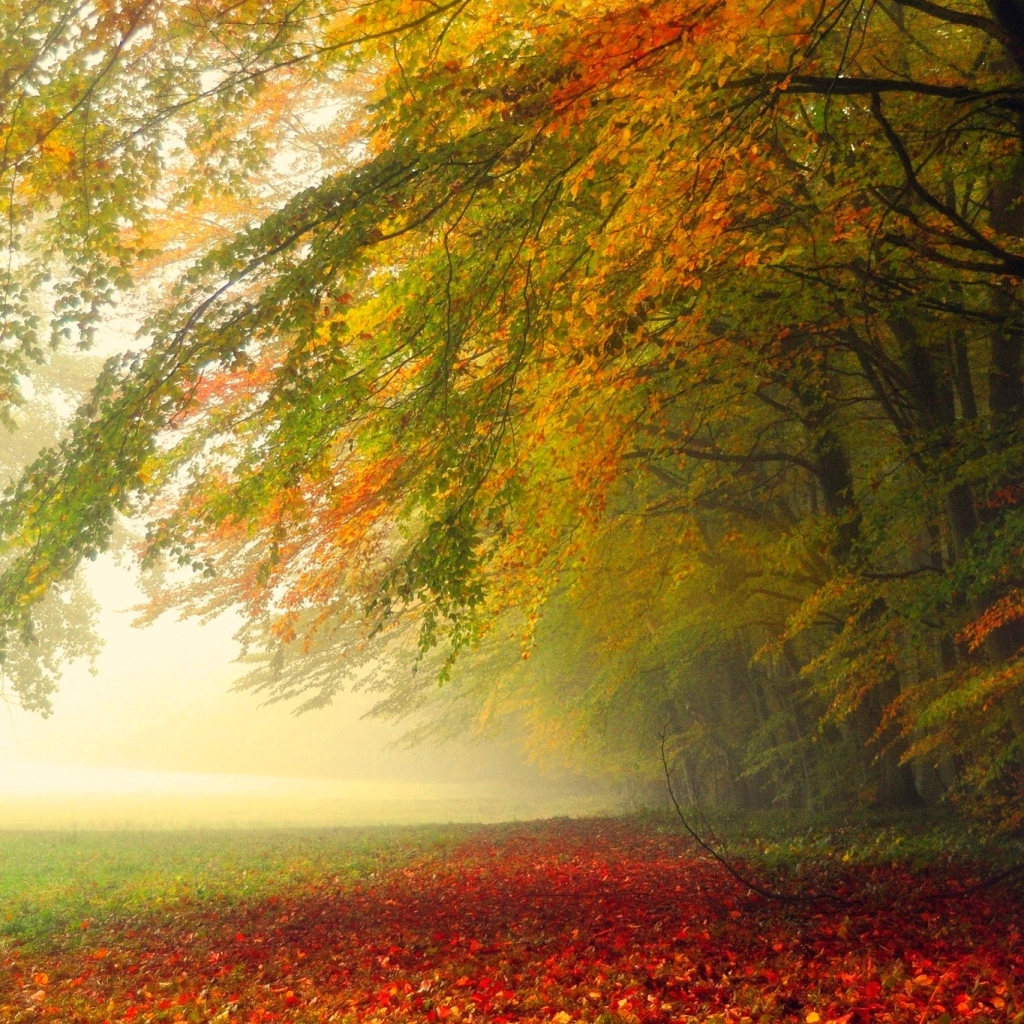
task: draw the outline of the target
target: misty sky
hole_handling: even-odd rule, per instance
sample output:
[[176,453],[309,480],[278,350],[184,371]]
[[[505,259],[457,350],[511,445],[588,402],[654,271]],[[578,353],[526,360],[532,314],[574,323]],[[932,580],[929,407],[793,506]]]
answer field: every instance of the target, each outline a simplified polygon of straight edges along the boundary
[[220,823],[352,823],[379,820],[486,819],[535,816],[601,808],[603,797],[589,789],[582,793],[565,775],[540,772],[506,742],[448,744],[443,747],[394,748],[403,726],[362,717],[374,701],[372,693],[342,693],[331,707],[295,717],[289,704],[261,705],[259,696],[231,691],[231,681],[242,672],[232,634],[239,621],[229,614],[209,624],[166,616],[144,630],[131,626],[132,608],[143,600],[131,573],[107,555],[88,568],[88,579],[103,608],[97,628],[106,641],[93,676],[85,662],[70,667],[53,699],[54,713],[49,719],[11,707],[0,713],[0,825],[35,826]]
[[426,776],[445,769],[445,758],[420,752],[414,757],[384,750],[402,731],[397,727],[360,718],[372,703],[372,695],[348,693],[326,712],[295,717],[288,705],[261,706],[258,696],[232,692],[229,685],[245,668],[233,663],[238,648],[231,636],[240,622],[229,614],[205,626],[197,620],[179,621],[170,613],[143,630],[132,626],[131,608],[143,600],[130,572],[104,557],[89,569],[88,578],[104,609],[97,627],[106,642],[93,676],[84,661],[71,666],[54,698],[55,713],[50,719],[14,710],[0,726],[0,758],[26,758],[103,766],[203,772],[226,772],[300,776],[393,777],[419,761]]

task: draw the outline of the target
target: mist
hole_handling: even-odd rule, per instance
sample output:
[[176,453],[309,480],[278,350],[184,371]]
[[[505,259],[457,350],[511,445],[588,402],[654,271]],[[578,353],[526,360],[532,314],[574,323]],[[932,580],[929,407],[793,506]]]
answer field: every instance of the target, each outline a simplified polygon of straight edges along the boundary
[[254,694],[232,691],[232,684],[243,672],[233,634],[241,621],[230,612],[208,623],[165,616],[144,629],[131,625],[143,596],[131,571],[104,555],[88,568],[87,581],[100,606],[96,627],[105,644],[94,665],[76,661],[64,673],[48,719],[9,703],[0,726],[0,822],[8,828],[152,828],[494,821],[601,812],[613,808],[618,796],[610,787],[530,763],[510,739],[470,740],[409,748],[400,741],[409,725],[365,717],[377,698],[372,693],[344,691],[329,708],[297,715],[288,703],[265,704]]

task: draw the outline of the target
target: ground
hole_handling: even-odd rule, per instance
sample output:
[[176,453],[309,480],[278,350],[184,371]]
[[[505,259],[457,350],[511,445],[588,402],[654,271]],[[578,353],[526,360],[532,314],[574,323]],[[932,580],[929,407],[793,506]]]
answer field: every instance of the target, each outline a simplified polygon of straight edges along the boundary
[[[282,840],[248,872],[238,848],[258,841],[224,835],[191,854],[172,855],[173,839],[145,838],[130,884],[115,874],[83,896],[87,869],[102,875],[101,847],[87,837],[52,845],[49,864],[79,864],[74,879],[19,875],[20,901],[7,874],[8,931],[0,944],[0,1020],[79,1022],[163,1021],[284,1022],[344,1021],[615,1022],[845,1021],[1024,1021],[1023,900],[1013,878],[985,887],[982,867],[949,861],[928,866],[821,851],[785,883],[787,892],[831,898],[789,903],[757,896],[721,870],[677,830],[647,818],[570,820],[387,834],[321,842]],[[22,847],[0,844],[7,867],[32,843],[22,837]],[[748,867],[764,873],[769,857]]]

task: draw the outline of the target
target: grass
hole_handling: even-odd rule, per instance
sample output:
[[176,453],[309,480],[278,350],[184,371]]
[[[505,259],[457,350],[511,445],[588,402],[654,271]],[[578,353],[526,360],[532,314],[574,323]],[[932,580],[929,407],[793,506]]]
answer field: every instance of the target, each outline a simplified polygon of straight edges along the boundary
[[[936,807],[907,811],[870,810],[829,815],[794,812],[771,812],[703,818],[698,814],[691,814],[691,825],[729,858],[744,860],[770,875],[783,877],[798,875],[807,867],[827,868],[838,864],[903,864],[915,871],[942,868],[975,870],[984,874],[1000,872],[1022,861],[1020,836],[995,833],[989,826],[953,814],[948,808]],[[677,816],[660,816],[662,829],[680,830]]]
[[344,884],[371,877],[414,858],[442,850],[467,834],[467,826],[397,826],[369,828],[191,831],[0,831],[0,940],[36,945],[57,933],[73,933],[110,918],[125,918],[142,910],[171,909],[175,903],[212,900],[237,902],[285,892],[325,878],[336,878]]

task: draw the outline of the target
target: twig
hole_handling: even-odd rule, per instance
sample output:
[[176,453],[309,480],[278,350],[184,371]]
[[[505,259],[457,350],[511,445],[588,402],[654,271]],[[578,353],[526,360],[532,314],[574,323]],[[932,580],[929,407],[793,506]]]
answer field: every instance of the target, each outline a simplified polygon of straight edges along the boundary
[[742,874],[692,827],[683,812],[673,788],[666,752],[666,733],[662,730],[660,751],[668,792],[676,813],[688,833],[700,847],[722,866],[728,874],[752,891],[766,898],[787,903],[810,903],[828,901],[849,906],[850,901],[831,893],[817,894],[794,894],[778,892],[768,889]]

